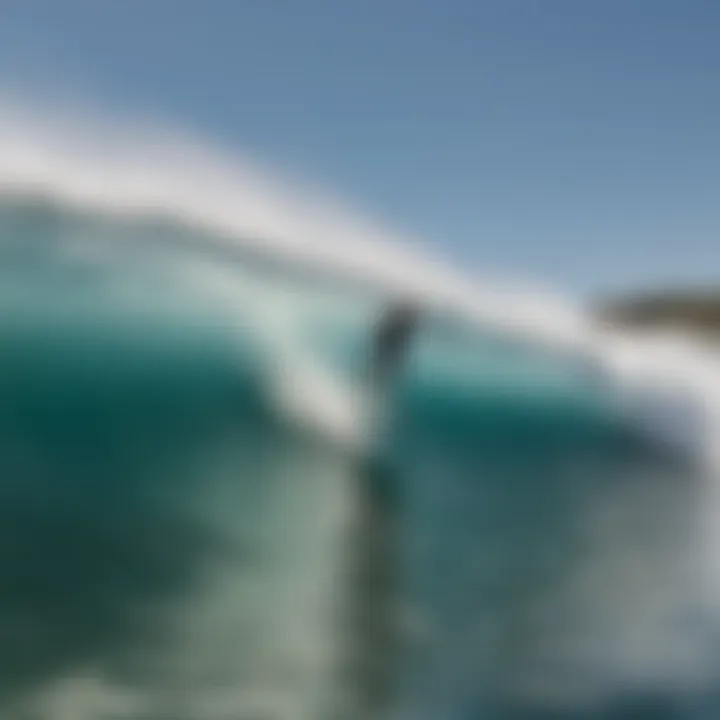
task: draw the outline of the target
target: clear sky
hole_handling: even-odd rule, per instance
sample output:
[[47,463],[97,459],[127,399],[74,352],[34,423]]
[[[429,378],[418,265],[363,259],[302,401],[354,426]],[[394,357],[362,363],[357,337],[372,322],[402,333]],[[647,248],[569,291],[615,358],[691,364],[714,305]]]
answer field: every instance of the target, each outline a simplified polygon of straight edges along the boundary
[[159,116],[226,144],[237,144],[273,165],[306,176],[367,209],[372,216],[438,244],[448,256],[485,272],[498,270],[581,292],[631,283],[720,281],[720,0],[2,0],[0,7],[0,77],[39,92],[67,87],[97,102]]

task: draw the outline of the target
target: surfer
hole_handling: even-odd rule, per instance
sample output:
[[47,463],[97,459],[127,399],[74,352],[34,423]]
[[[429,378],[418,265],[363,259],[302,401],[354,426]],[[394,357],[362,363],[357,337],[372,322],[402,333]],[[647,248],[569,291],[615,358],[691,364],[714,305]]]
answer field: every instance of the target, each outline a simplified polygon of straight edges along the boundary
[[[352,611],[355,627],[350,673],[357,690],[355,698],[358,719],[374,716],[390,707],[397,685],[402,644],[398,611],[401,588],[399,479],[386,453],[385,442],[378,437],[377,442],[357,467],[358,493],[355,509],[357,513],[354,542],[355,593]],[[377,404],[369,431],[380,437],[387,431],[387,418],[381,409],[386,406],[408,353],[411,338],[417,323],[418,311],[412,304],[399,301],[385,310],[374,328],[370,342],[370,402]]]
[[382,316],[376,328],[373,339],[371,363],[371,372],[375,382],[384,385],[395,377],[407,352],[411,336],[417,324],[418,318],[418,309],[413,305],[407,302],[401,302],[392,306]]

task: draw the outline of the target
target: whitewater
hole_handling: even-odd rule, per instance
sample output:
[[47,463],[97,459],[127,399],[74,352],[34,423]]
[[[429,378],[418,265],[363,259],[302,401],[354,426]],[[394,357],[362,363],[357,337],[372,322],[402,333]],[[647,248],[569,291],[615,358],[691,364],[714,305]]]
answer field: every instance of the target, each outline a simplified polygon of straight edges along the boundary
[[[720,516],[720,376],[717,357],[679,336],[636,337],[596,325],[573,301],[467,276],[332,201],[279,179],[236,153],[213,149],[189,135],[139,124],[8,107],[0,114],[0,538],[0,716],[9,720],[244,720],[566,718],[717,718],[720,581],[717,521]],[[409,299],[423,309],[422,323],[398,386],[380,397],[368,384],[365,367],[373,325],[388,303]]]

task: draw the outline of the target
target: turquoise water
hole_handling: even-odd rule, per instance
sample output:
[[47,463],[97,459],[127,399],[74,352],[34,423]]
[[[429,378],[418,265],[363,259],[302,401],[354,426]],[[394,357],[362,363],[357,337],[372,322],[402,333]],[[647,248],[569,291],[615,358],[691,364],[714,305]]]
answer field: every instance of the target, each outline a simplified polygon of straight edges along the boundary
[[[384,299],[331,284],[322,287],[281,268],[231,261],[197,251],[203,235],[174,222],[88,213],[26,197],[0,202],[0,578],[0,715],[4,718],[120,718],[169,720],[370,718],[712,718],[713,627],[701,613],[698,520],[703,503],[703,481],[692,462],[649,440],[624,419],[612,384],[586,363],[428,312],[380,428],[358,425],[363,441],[333,432],[328,397],[352,419],[361,414],[348,398],[372,401],[363,380],[369,336]],[[286,405],[285,394],[306,389],[311,402]],[[379,573],[373,577],[356,571],[362,557]]]

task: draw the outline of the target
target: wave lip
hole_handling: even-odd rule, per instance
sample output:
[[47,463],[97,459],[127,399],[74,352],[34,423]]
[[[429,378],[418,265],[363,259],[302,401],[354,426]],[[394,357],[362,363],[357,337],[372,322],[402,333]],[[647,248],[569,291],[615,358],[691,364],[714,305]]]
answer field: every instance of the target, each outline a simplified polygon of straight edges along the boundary
[[300,191],[278,181],[255,164],[234,154],[208,149],[192,137],[136,125],[127,128],[96,119],[89,123],[72,117],[45,123],[37,118],[58,113],[24,112],[12,106],[4,108],[0,132],[0,185],[4,193],[47,195],[65,203],[126,215],[160,215],[182,224],[204,227],[216,234],[215,241],[246,252],[278,257],[290,263],[308,263],[326,273],[349,277],[391,296],[409,296],[421,303],[444,306],[486,323],[499,322],[541,335],[566,337],[579,332],[583,317],[561,299],[520,292],[519,288],[495,288],[488,278],[480,283],[447,267],[438,259],[413,251],[410,239],[387,232],[306,188]]

